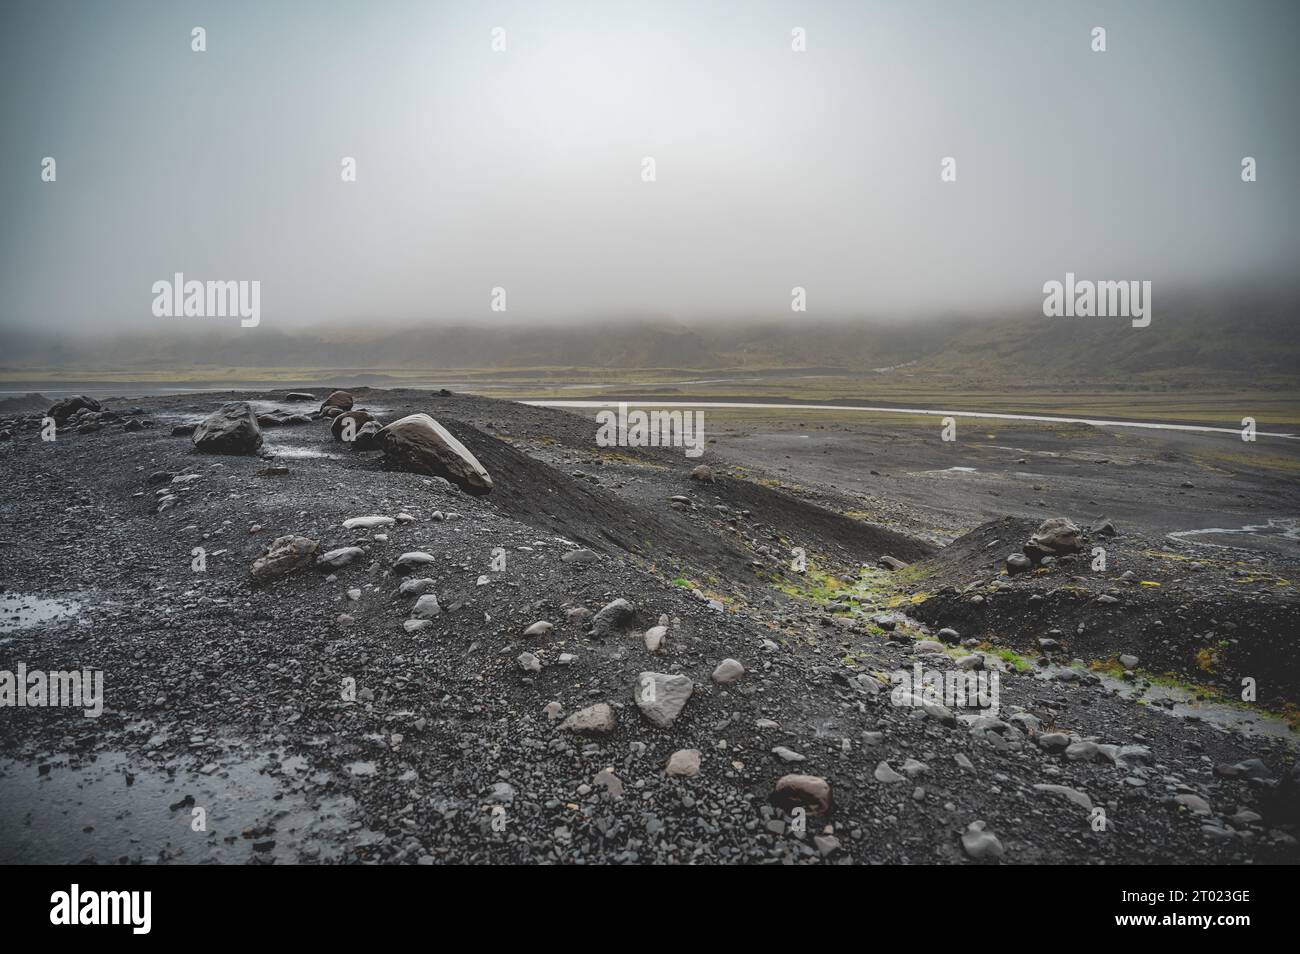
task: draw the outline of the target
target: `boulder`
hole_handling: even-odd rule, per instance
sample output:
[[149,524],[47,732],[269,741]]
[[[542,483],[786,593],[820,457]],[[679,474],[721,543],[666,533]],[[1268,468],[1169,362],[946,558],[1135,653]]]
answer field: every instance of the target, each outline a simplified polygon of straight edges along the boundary
[[349,427],[348,422],[351,421],[350,434],[354,442],[364,424],[378,421],[376,417],[366,410],[361,409],[342,412],[333,418],[331,425],[331,433],[334,440],[341,441],[345,439],[345,428]]
[[85,395],[78,395],[58,401],[49,408],[47,415],[55,420],[56,424],[61,426],[76,412],[84,409],[97,412],[102,409],[102,405],[96,400]]
[[230,402],[198,424],[192,435],[192,442],[198,451],[208,453],[231,454],[254,454],[261,445],[263,438],[252,407],[246,402]]
[[635,702],[643,714],[653,723],[662,728],[670,727],[678,717],[692,694],[694,686],[692,680],[685,675],[643,672],[639,676],[633,692]]
[[782,777],[777,781],[772,799],[777,806],[788,812],[801,807],[811,816],[825,815],[830,811],[832,800],[831,785],[823,778],[809,775],[791,774]]
[[287,402],[314,402],[316,399],[316,395],[306,392],[288,392],[283,399]]
[[618,631],[632,626],[635,621],[635,608],[630,602],[622,598],[618,598],[603,607],[592,619],[592,635],[601,638],[606,638]]
[[1081,551],[1080,530],[1069,518],[1053,517],[1044,521],[1026,544],[1025,549],[1026,554],[1060,556]]
[[253,578],[259,583],[282,576],[311,563],[318,546],[317,542],[306,537],[297,535],[285,535],[275,539],[270,546],[267,553],[254,561],[251,570]]
[[690,475],[691,479],[709,483],[714,483],[714,477],[712,469],[707,465],[702,464],[697,466],[692,470]]
[[373,451],[381,449],[379,434],[382,428],[381,424],[376,419],[363,424],[357,431],[351,446],[354,451]]
[[413,414],[387,425],[378,432],[377,439],[388,463],[398,469],[444,478],[472,495],[487,495],[494,485],[487,471],[467,448],[440,424],[427,414]]
[[329,408],[338,408],[340,412],[351,410],[354,404],[353,396],[348,392],[340,390],[335,390],[322,402],[321,409],[321,413],[326,413]]

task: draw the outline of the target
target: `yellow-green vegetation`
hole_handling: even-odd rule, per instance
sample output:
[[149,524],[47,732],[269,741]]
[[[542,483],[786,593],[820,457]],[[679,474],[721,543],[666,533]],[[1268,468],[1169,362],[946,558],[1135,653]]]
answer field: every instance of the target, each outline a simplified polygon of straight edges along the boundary
[[[1034,664],[1023,656],[1008,648],[991,647],[991,653],[1020,673],[1034,670]],[[982,644],[980,648],[985,651],[989,651],[988,644]]]
[[1126,670],[1118,660],[1118,657],[1110,657],[1112,658],[1092,660],[1087,667],[1092,671],[1112,676],[1118,678],[1122,677]]
[[1216,670],[1222,661],[1222,655],[1227,649],[1228,643],[1225,639],[1213,647],[1204,647],[1196,652],[1195,657],[1198,668],[1209,674],[1214,674]]

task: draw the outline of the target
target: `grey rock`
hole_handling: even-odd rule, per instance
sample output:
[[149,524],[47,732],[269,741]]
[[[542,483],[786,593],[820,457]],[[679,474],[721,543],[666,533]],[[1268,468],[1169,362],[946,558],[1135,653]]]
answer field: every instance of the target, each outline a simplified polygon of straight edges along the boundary
[[413,551],[402,554],[394,563],[393,573],[397,575],[407,575],[417,570],[425,568],[437,562],[435,557],[425,552],[419,551]]
[[993,833],[986,830],[986,823],[981,820],[971,823],[961,837],[963,849],[969,857],[976,860],[993,859],[998,859],[1004,856],[1005,850],[1000,841]]
[[597,637],[604,638],[610,636],[623,629],[631,627],[635,621],[635,608],[630,602],[622,598],[618,598],[603,607],[592,619],[592,634]]
[[285,535],[275,539],[270,546],[267,553],[254,561],[251,569],[252,577],[260,583],[285,575],[310,563],[318,547],[317,542],[306,537],[295,535]]
[[1068,735],[1054,732],[1041,734],[1037,737],[1036,741],[1039,747],[1045,751],[1051,753],[1057,753],[1065,751],[1071,743]]
[[229,402],[198,424],[192,435],[192,442],[196,450],[206,453],[241,455],[254,454],[264,441],[254,411],[247,402]]
[[1093,804],[1091,798],[1085,793],[1076,789],[1061,785],[1053,784],[1034,784],[1034,790],[1044,793],[1058,795],[1081,807],[1086,811],[1092,812]]
[[329,551],[317,558],[317,566],[337,569],[347,565],[364,555],[364,551],[359,547],[344,547]]
[[906,781],[905,777],[897,772],[885,761],[880,761],[874,772],[874,776],[876,780],[886,784],[898,783]]
[[431,619],[442,613],[436,595],[427,593],[418,598],[412,609],[412,618],[419,619]]
[[799,807],[804,808],[808,815],[813,816],[823,815],[829,812],[832,804],[832,789],[826,779],[815,776],[796,774],[782,776],[777,782],[773,796],[773,802],[786,811]]
[[653,723],[662,728],[670,727],[678,717],[692,694],[694,686],[691,679],[683,675],[648,672],[641,672],[633,691],[634,700],[641,712]]
[[388,463],[397,469],[440,477],[449,481],[471,495],[487,495],[494,485],[487,471],[467,448],[440,424],[427,414],[411,414],[396,421],[379,430],[377,439]]
[[1026,554],[1059,556],[1077,552],[1083,548],[1079,538],[1081,531],[1072,521],[1063,517],[1054,517],[1045,520],[1031,537],[1025,548]]
[[614,731],[616,727],[616,719],[614,711],[608,703],[600,703],[581,710],[571,715],[561,723],[560,729],[581,734],[606,735]]
[[1174,797],[1174,802],[1181,806],[1186,808],[1194,814],[1207,816],[1213,813],[1210,805],[1206,800],[1199,796],[1191,793],[1182,793]]
[[728,658],[721,661],[713,672],[712,677],[713,681],[720,684],[731,684],[740,679],[745,673],[745,668],[739,661],[732,658]]
[[1009,555],[1004,562],[1009,575],[1014,575],[1032,570],[1032,562],[1024,553],[1017,552]]
[[701,752],[696,749],[685,749],[674,752],[668,761],[665,771],[667,775],[678,777],[692,777],[698,774],[701,762]]

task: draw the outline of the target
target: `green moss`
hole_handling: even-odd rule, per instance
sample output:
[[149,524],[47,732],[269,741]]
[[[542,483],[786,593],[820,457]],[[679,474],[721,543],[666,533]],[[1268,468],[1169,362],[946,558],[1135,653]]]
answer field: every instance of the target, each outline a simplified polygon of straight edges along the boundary
[[1035,668],[1033,663],[1013,650],[1006,648],[995,648],[992,654],[1016,670],[1022,672],[1031,671]]

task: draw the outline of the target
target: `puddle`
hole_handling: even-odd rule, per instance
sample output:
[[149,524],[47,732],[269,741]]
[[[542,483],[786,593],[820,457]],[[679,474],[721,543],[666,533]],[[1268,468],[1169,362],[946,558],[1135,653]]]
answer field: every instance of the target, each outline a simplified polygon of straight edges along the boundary
[[[356,803],[344,795],[312,800],[301,791],[309,773],[304,759],[285,759],[276,776],[260,770],[275,765],[270,755],[228,764],[207,775],[178,769],[173,775],[155,764],[130,759],[125,753],[113,751],[73,766],[64,758],[41,777],[36,765],[0,759],[0,864],[53,864],[141,862],[243,863],[255,858],[284,863],[339,859]],[[192,830],[196,806],[206,810],[206,831]]]
[[317,447],[301,445],[293,445],[264,441],[261,449],[264,454],[280,458],[291,459],[319,458],[326,459],[341,459],[342,455],[321,450]]
[[974,467],[962,466],[955,466],[949,468],[917,472],[916,476],[935,476],[944,477],[956,474],[972,474],[979,473],[978,469]]
[[[1145,702],[1149,710],[1181,718],[1193,716],[1212,726],[1253,738],[1276,738],[1295,744],[1297,737],[1285,720],[1266,714],[1248,711],[1225,703],[1198,699],[1193,692],[1178,687],[1155,685],[1143,686],[1136,682],[1129,682],[1102,672],[1092,672],[1100,679],[1102,686],[1128,699]],[[1067,667],[1052,665],[1044,667],[1036,667],[1035,673],[1038,678],[1045,679]]]
[[54,620],[75,616],[80,610],[80,605],[77,601],[68,599],[48,599],[20,593],[5,593],[0,596],[0,632],[9,632],[39,626]]
[[1265,523],[1245,525],[1239,528],[1211,528],[1181,531],[1169,533],[1168,538],[1178,541],[1222,548],[1260,550],[1291,555],[1300,555],[1300,518],[1267,518]]

